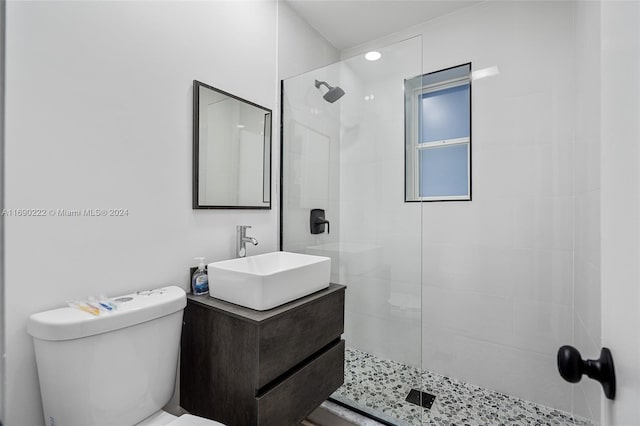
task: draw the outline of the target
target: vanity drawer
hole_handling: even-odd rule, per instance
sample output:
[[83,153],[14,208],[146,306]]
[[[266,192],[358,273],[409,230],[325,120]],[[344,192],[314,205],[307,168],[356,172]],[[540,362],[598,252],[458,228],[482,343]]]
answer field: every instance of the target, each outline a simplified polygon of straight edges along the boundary
[[256,398],[258,418],[258,425],[263,426],[277,426],[298,424],[334,392],[344,382],[344,354],[345,344],[344,340],[340,340],[289,376],[282,382],[262,395]]
[[344,309],[345,293],[344,289],[333,293],[327,297],[306,304],[284,316],[280,316],[267,321],[261,325],[259,333],[258,380],[256,388],[260,389],[280,376],[341,336],[344,331]]

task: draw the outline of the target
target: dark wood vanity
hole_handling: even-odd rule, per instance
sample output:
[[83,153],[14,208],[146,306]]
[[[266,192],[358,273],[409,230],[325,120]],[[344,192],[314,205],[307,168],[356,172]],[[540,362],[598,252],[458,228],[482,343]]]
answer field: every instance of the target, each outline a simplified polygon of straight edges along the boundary
[[216,420],[228,426],[271,425],[278,426],[292,426],[299,423],[333,393],[344,381],[344,341],[340,339],[344,329],[344,308],[345,286],[332,284],[328,288],[267,311],[256,311],[209,297],[189,295],[184,315],[181,346],[180,377],[180,405],[192,414]]

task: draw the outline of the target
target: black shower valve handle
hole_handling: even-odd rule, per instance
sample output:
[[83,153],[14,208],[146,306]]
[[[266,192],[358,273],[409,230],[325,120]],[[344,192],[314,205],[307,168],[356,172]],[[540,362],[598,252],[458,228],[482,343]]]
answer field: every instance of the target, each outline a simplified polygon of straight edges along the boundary
[[609,399],[614,399],[616,390],[615,372],[612,355],[608,348],[601,348],[600,359],[590,360],[583,360],[579,351],[575,348],[566,344],[558,350],[557,359],[558,369],[561,376],[567,381],[571,383],[578,383],[581,379],[583,374],[601,383],[605,396]]
[[327,224],[327,233],[330,234],[330,223],[325,217],[325,211],[322,209],[312,209],[310,213],[310,230],[311,234],[317,234],[324,233],[324,225]]
[[330,222],[323,217],[319,217],[318,220],[317,222],[316,220],[316,224],[326,224],[327,226],[327,234],[330,234]]
[[[330,234],[330,222],[323,217],[317,217],[314,222],[314,224],[317,228],[320,225],[326,224],[327,226],[327,234]],[[317,233],[321,233],[325,231],[323,230],[319,232]]]

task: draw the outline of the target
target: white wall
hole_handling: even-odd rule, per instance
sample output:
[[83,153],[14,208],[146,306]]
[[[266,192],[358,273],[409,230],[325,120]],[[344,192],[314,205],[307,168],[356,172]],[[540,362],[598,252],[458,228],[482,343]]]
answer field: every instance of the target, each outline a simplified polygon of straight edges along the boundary
[[286,79],[333,63],[339,60],[339,51],[315,30],[293,10],[286,2],[280,1],[278,5],[278,80]]
[[602,345],[611,349],[616,370],[617,388],[616,401],[610,401],[603,398],[602,425],[621,426],[640,424],[640,332],[640,202],[640,151],[638,143],[640,139],[640,80],[640,2],[615,2],[603,1],[601,12],[602,49],[601,126],[602,154],[601,159],[602,223]]
[[[0,217],[0,306],[3,310],[0,314],[0,422],[4,422],[5,409],[5,341],[5,324],[4,293],[5,283],[4,240],[4,217]],[[6,2],[0,2],[0,92],[5,93],[5,8]],[[5,119],[4,96],[0,96],[0,153],[0,181],[5,182],[4,165],[4,151]],[[4,209],[4,182],[0,186],[0,209]]]
[[[114,295],[173,283],[188,289],[188,268],[194,264],[193,256],[206,256],[209,262],[234,257],[235,224],[252,224],[251,233],[261,244],[248,250],[252,254],[277,250],[277,167],[273,172],[272,211],[195,211],[191,209],[192,79],[196,79],[277,111],[277,19],[288,28],[304,29],[300,22],[288,23],[289,16],[278,16],[278,5],[273,1],[245,2],[203,2],[10,2],[7,7],[7,85],[6,208],[124,208],[130,213],[125,217],[8,217],[6,235],[7,398],[6,425],[37,425],[43,422],[32,342],[25,329],[29,314],[62,305],[63,301],[100,293]],[[279,56],[308,69],[324,61],[316,39],[304,58],[289,59],[295,51],[305,51],[312,37],[295,38],[289,33],[291,52],[282,49]],[[279,135],[274,131],[273,146],[278,146]],[[280,119],[274,115],[274,129]]]
[[[576,87],[575,104],[575,173],[574,270],[574,289],[573,344],[585,358],[592,359],[598,358],[601,346],[600,263],[600,61],[600,2],[577,2],[575,20],[576,42],[575,46],[576,66],[575,83]],[[602,391],[599,383],[585,378],[573,387],[573,402],[574,412],[578,415],[600,422],[600,402]]]
[[[572,387],[559,377],[556,367],[556,351],[562,345],[572,342],[572,310],[574,219],[574,81],[575,77],[574,4],[562,2],[486,2],[344,52],[343,58],[419,34],[423,41],[423,72],[429,72],[472,61],[474,70],[495,66],[501,71],[499,76],[473,81],[473,202],[424,203],[422,228],[423,242],[422,364],[424,368],[478,385],[568,411],[572,408]],[[403,265],[405,251],[397,250],[389,254]],[[402,135],[397,135],[398,141],[388,140],[402,150]],[[396,215],[387,219],[394,222],[409,222]],[[403,162],[397,161],[394,167],[402,170]],[[402,120],[401,114],[394,114],[396,121]]]

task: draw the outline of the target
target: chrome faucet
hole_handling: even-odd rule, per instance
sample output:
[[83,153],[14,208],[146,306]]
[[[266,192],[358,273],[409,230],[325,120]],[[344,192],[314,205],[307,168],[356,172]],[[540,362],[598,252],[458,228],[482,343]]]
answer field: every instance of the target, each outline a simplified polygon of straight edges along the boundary
[[246,236],[246,230],[252,226],[240,225],[236,225],[236,258],[246,257],[246,243],[248,242],[254,245],[254,246],[258,245],[258,241],[255,238]]

